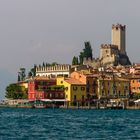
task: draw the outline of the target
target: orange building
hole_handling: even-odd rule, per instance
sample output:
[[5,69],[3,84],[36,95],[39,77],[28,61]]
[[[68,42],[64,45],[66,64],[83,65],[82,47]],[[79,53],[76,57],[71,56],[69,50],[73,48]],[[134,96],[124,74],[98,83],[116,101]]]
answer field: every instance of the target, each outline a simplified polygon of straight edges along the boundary
[[134,96],[139,96],[140,94],[140,75],[133,75],[130,80],[130,93],[136,95]]
[[86,84],[86,89],[87,99],[89,99],[90,97],[91,100],[97,98],[97,76],[94,75],[88,71],[74,71],[76,72],[72,72],[70,76],[75,79],[76,79]]

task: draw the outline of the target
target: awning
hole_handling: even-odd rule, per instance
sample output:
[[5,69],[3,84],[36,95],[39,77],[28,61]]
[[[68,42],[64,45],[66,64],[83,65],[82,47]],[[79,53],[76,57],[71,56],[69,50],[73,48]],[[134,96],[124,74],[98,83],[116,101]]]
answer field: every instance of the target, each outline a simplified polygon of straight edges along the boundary
[[66,102],[68,100],[64,99],[39,99],[35,100],[30,100],[30,102],[38,101],[49,102]]
[[127,98],[118,98],[114,99],[110,99],[110,102],[114,102],[123,101],[127,101],[129,99]]
[[57,102],[66,102],[68,100],[64,99],[52,99],[52,101]]
[[48,102],[52,102],[52,100],[48,99],[40,99],[40,101]]
[[136,100],[133,102],[137,103],[140,102],[140,99]]

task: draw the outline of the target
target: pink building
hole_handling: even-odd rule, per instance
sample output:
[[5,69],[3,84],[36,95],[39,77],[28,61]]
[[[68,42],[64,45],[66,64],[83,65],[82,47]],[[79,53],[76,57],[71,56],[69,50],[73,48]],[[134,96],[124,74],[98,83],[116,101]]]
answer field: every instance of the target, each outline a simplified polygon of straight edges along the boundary
[[33,101],[33,100],[46,99],[64,99],[64,88],[61,86],[56,86],[56,79],[52,79],[45,77],[37,77],[30,79],[28,83],[28,100]]

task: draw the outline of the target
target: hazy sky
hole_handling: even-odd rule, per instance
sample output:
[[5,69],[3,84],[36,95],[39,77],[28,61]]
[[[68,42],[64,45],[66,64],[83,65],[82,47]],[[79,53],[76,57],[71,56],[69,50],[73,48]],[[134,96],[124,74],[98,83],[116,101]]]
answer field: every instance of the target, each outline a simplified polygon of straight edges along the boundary
[[84,41],[90,41],[92,46],[93,52],[94,57],[98,57],[100,45],[104,43],[111,43],[111,28],[112,24],[119,23],[126,26],[126,45],[127,53],[130,58],[131,62],[140,62],[140,58],[139,54],[140,50],[139,44],[140,32],[140,0],[0,0],[0,98],[4,97],[4,90],[6,85],[11,82],[15,82],[17,79],[17,73],[20,67],[31,68],[35,64],[42,64],[43,61],[49,63],[53,62],[64,63],[71,63],[71,60],[74,55],[78,56],[80,51],[84,48]]

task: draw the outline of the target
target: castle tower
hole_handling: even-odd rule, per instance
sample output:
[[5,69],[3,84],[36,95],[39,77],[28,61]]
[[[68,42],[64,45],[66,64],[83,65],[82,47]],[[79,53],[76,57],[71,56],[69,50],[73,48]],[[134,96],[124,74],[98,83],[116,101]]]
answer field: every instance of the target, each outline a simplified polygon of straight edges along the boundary
[[113,23],[112,28],[112,43],[113,45],[117,45],[119,50],[121,54],[126,54],[125,45],[125,25],[123,26],[120,24],[114,25]]

